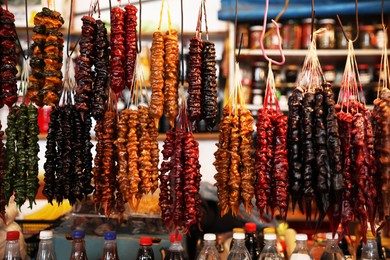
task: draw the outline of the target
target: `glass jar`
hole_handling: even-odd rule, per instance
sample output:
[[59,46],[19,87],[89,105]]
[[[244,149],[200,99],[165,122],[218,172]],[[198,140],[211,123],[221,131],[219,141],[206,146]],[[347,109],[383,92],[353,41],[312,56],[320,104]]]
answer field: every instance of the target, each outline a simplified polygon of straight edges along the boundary
[[373,82],[378,82],[382,77],[383,79],[383,72],[381,76],[381,64],[376,64],[374,67],[373,78]]
[[326,28],[326,30],[320,34],[318,36],[318,48],[323,49],[334,49],[335,47],[335,20],[333,19],[320,19],[319,22],[320,28]]
[[289,20],[284,24],[282,32],[283,42],[283,49],[298,49],[301,47],[302,35],[302,27],[298,22],[297,20]]
[[369,65],[367,64],[359,64],[358,67],[359,74],[360,78],[360,82],[363,86],[369,84],[371,81],[371,76],[369,70]]
[[[348,42],[344,35],[342,30],[340,26],[337,26],[336,33],[336,45],[338,49],[347,49],[348,47]],[[344,30],[347,36],[348,37],[350,38],[351,37],[352,27],[351,25],[345,25],[344,28]]]
[[[308,49],[311,43],[311,18],[307,18],[303,20],[302,21],[302,37],[301,44],[302,44],[301,48],[304,49]],[[316,29],[316,24],[317,20],[315,19],[314,18],[314,25],[313,23],[314,28],[313,31],[317,30]]]
[[336,73],[334,65],[324,65],[322,69],[323,71],[324,76],[327,82],[331,83],[335,83],[334,82],[336,78]]
[[[277,49],[279,48],[278,45],[279,42],[276,29],[273,23],[268,23],[266,27],[268,32],[270,32],[268,36],[263,40],[265,40],[264,44],[266,49]],[[281,31],[282,33],[282,24],[278,23],[280,33]]]
[[375,27],[375,46],[373,46],[379,49],[382,49],[384,46],[384,33],[383,28],[381,24],[377,24]]
[[[249,28],[250,38],[250,43],[249,45],[250,49],[257,49],[261,48],[261,45],[260,40],[263,29],[263,26],[259,25],[254,25],[256,26],[252,26]],[[237,48],[239,45],[238,43]]]
[[283,76],[281,67],[278,65],[272,65],[271,69],[272,69],[274,77],[275,86],[280,86],[283,81]]
[[298,75],[298,66],[296,65],[289,65],[286,67],[285,74],[285,78],[287,83],[295,83],[297,79]]
[[267,75],[266,71],[268,67],[266,62],[255,62],[254,64],[253,62],[252,73],[252,83],[254,88],[257,88],[264,87],[266,83],[266,79]]
[[252,83],[249,78],[245,78],[243,79],[242,80],[242,94],[243,100],[245,103],[246,104],[250,104],[251,102]]
[[359,27],[359,44],[361,49],[369,49],[374,48],[375,42],[376,42],[375,33],[375,27],[371,25],[363,25]]
[[236,42],[236,47],[239,48],[240,44],[241,36],[242,34],[242,42],[241,47],[242,49],[249,48],[249,25],[247,24],[239,24],[237,29]]
[[253,89],[252,92],[252,104],[257,106],[261,106],[263,103],[263,89]]

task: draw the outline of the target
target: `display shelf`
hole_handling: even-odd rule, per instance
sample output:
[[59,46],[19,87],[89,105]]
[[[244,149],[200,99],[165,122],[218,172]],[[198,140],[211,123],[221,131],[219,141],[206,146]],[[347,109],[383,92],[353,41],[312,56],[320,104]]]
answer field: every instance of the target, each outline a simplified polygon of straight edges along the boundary
[[[325,64],[330,63],[345,62],[348,54],[348,49],[318,49],[317,54],[319,58],[321,63]],[[358,61],[367,63],[380,62],[381,55],[382,53],[380,49],[355,49],[355,55]],[[308,49],[284,49],[283,52],[286,58],[286,64],[303,64],[304,59],[308,53]],[[255,61],[265,61],[262,51],[259,49],[242,49],[240,52],[240,56],[239,60],[244,62]],[[272,49],[270,50],[266,50],[267,55],[273,58],[280,59],[280,55],[279,50]],[[238,54],[238,49],[235,53]]]

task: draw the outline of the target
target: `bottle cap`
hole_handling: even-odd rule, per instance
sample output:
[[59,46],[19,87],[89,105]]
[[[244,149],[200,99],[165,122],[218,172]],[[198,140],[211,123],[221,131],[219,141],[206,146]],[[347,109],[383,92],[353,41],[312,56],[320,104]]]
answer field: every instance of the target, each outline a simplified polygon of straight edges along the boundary
[[6,240],[11,240],[9,241],[18,240],[20,235],[19,232],[20,231],[8,231],[6,234]]
[[243,228],[233,228],[232,232],[234,233],[232,234],[237,233],[244,233],[245,232]]
[[266,234],[275,234],[276,233],[275,228],[271,227],[267,227],[269,228],[264,228],[263,233]]
[[253,222],[249,222],[245,223],[245,230],[248,232],[255,232],[257,227],[255,223]]
[[245,238],[245,234],[243,233],[233,233],[233,239],[242,240],[246,239]]
[[256,25],[252,26],[248,29],[251,31],[262,31],[263,30],[263,26],[259,25]]
[[108,231],[104,233],[104,239],[107,240],[116,240],[116,232],[114,231]]
[[338,234],[336,233],[333,238],[333,234],[330,232],[328,233],[326,233],[326,239],[329,240],[333,240],[338,239]]
[[50,230],[42,230],[44,231],[40,231],[39,238],[40,239],[42,240],[47,239],[52,239],[53,235],[53,232]]
[[299,241],[307,241],[308,240],[308,236],[305,234],[296,234],[296,240]]
[[328,19],[323,19],[319,20],[319,24],[335,24],[335,20],[334,19],[326,18]]
[[203,239],[206,241],[215,241],[216,239],[216,235],[212,233],[205,233]]
[[276,234],[264,234],[264,239],[267,240],[276,240]]
[[150,237],[141,237],[140,240],[140,245],[143,246],[148,246],[152,245],[152,238]]
[[83,230],[74,230],[72,233],[72,238],[75,239],[81,239],[85,237],[85,231]]
[[176,234],[170,234],[170,241],[171,243],[176,242],[181,242],[182,240],[182,235],[180,234],[179,233],[176,237]]

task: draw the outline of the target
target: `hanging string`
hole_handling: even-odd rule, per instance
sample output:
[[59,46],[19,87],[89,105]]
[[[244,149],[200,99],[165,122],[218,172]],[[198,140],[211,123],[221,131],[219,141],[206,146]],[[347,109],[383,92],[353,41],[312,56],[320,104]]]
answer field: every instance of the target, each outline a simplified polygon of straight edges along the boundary
[[269,0],[266,0],[266,4],[264,12],[263,27],[263,28],[260,40],[261,49],[264,57],[267,61],[271,61],[273,64],[278,65],[283,65],[285,62],[285,57],[281,46],[282,42],[280,34],[279,26],[275,20],[271,20],[274,25],[276,29],[278,41],[278,48],[281,55],[282,60],[279,62],[272,59],[268,57],[265,51],[264,46],[264,38],[266,30],[266,25],[268,13],[269,5]]
[[8,12],[8,0],[5,1],[6,9]]
[[139,28],[138,37],[137,37],[138,39],[136,49],[137,47],[137,53],[141,53],[142,51],[142,31],[141,29],[142,25],[141,27],[142,17],[142,0],[139,0]]
[[183,0],[181,0],[181,72],[180,70],[181,78],[181,85],[184,86],[184,43],[183,36],[184,18],[184,13]]
[[[20,38],[15,27],[14,28],[16,36],[16,39],[20,48],[22,55],[23,59],[26,61],[29,57],[30,56],[29,53],[30,48],[29,39],[30,39],[29,36],[28,19],[28,11],[27,0],[25,0],[25,22],[26,26],[25,27],[27,39],[27,53],[25,56],[23,49],[21,45]],[[8,11],[8,8],[7,9]]]
[[[359,35],[359,29],[358,12],[358,0],[355,0],[355,13],[356,29],[356,33],[357,31],[355,38],[351,41],[354,43],[358,39]],[[350,38],[348,37],[344,29],[344,27],[339,16],[340,15],[336,15],[341,28],[344,36],[347,41],[348,41],[353,38]]]
[[70,37],[70,31],[73,15],[73,1],[75,0],[71,0],[70,9],[69,22],[67,36],[67,57],[70,58],[75,50],[81,38],[81,36],[79,37],[71,51],[69,53]]
[[206,5],[206,0],[203,0],[204,18],[205,22],[206,36],[206,40],[209,40],[208,23],[207,20]]
[[313,41],[314,25],[315,13],[314,4],[314,0],[312,0],[311,3],[311,39],[310,37],[311,41]]

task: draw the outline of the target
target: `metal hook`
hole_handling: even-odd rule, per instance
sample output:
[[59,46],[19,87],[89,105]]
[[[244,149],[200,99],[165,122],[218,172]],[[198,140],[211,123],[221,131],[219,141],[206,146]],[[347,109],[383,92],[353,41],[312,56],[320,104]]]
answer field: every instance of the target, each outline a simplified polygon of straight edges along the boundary
[[184,86],[184,43],[183,36],[184,18],[184,11],[183,0],[181,0],[181,73],[181,85]]
[[[237,27],[238,17],[238,0],[236,0],[235,3],[235,18],[234,27],[235,32],[234,34],[236,38],[237,36],[237,29],[238,25]],[[235,51],[237,47],[237,43],[235,39],[234,44],[234,49]],[[236,61],[237,63],[238,59],[236,56]]]
[[311,38],[310,38],[312,42],[313,38],[314,28],[315,12],[314,5],[314,0],[312,0],[311,3]]
[[142,52],[142,32],[141,28],[142,16],[142,0],[139,0],[139,30],[138,35],[139,33],[138,37],[137,48],[137,52],[138,54]]
[[384,0],[382,0],[381,7],[381,20],[383,28],[386,28],[386,25],[384,19]]
[[[355,12],[356,30],[357,32],[355,38],[351,41],[355,43],[359,36],[359,29],[358,12],[358,0],[355,0]],[[336,15],[339,23],[340,25],[344,36],[347,40],[348,41],[352,40],[350,39],[349,39],[344,29],[343,25],[339,16],[340,15]]]
[[[16,36],[16,39],[18,43],[19,47],[21,51],[22,57],[23,55],[24,60],[26,60],[28,59],[30,55],[29,54],[30,49],[29,38],[28,18],[28,9],[27,0],[25,0],[25,21],[26,25],[25,30],[26,28],[27,44],[27,54],[25,57],[23,50],[20,40],[19,36],[15,27],[14,28]],[[8,11],[8,8],[7,9]]]
[[265,51],[264,46],[264,34],[265,36],[267,18],[269,6],[269,0],[266,0],[266,3],[264,13],[263,25],[263,29],[260,40],[261,49],[264,57],[266,60],[276,65],[283,65],[285,62],[285,57],[281,46],[282,42],[280,34],[279,27],[276,21],[272,19],[272,22],[276,28],[275,29],[277,33],[278,41],[278,47],[282,60],[279,62],[272,59],[268,57]]

